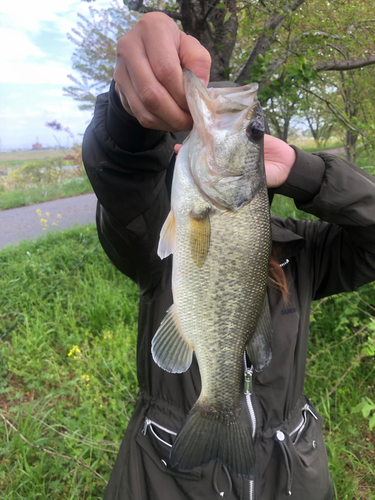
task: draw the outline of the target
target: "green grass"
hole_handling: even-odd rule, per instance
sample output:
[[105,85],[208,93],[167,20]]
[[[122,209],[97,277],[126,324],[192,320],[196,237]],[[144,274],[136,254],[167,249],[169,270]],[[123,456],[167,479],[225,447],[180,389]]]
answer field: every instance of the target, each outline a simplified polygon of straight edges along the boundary
[[357,292],[335,296],[314,304],[311,320],[311,334],[310,338],[305,391],[311,398],[325,420],[325,433],[331,473],[335,483],[338,500],[375,499],[370,493],[375,491],[375,434],[369,430],[368,421],[359,413],[353,413],[352,409],[366,396],[375,401],[375,382],[374,357],[364,355],[363,350],[369,340],[373,344],[375,334],[375,282],[363,287]]
[[53,149],[47,149],[45,150],[17,151],[5,153],[0,153],[0,167],[6,165],[12,166],[16,166],[23,163],[28,160],[36,160],[50,158],[64,158],[67,154],[71,154],[73,150],[71,149],[61,149],[57,150]]
[[[94,225],[53,234],[48,233],[38,240],[3,249],[0,253],[0,324],[3,332],[19,319],[17,325],[0,344],[0,410],[31,443],[81,461],[107,479],[132,410],[137,389],[135,355],[138,302],[136,287],[111,264],[100,247],[93,251],[98,242]],[[105,483],[88,469],[76,463],[50,455],[26,443],[0,419],[0,431],[3,443],[0,447],[0,490],[4,499],[32,499],[36,498],[75,499],[102,498]],[[87,253],[84,262],[68,276],[69,270]],[[61,282],[49,296],[44,296],[57,282]]]
[[[0,411],[30,443],[80,461],[82,464],[49,454],[28,444],[0,418],[0,490],[4,499],[98,499],[102,497],[118,448],[132,411],[137,390],[135,356],[138,306],[138,293],[134,284],[114,268],[99,245],[94,225],[89,225],[58,233],[47,233],[37,240],[0,250],[0,323],[2,332],[19,320],[16,326],[0,344]],[[362,351],[371,334],[375,316],[375,283],[364,287],[357,293],[336,296],[314,304],[307,368],[306,391],[325,418],[325,432],[331,472],[336,485],[336,498],[341,500],[374,499],[375,483],[375,435],[369,432],[367,419],[351,410],[366,396],[375,400],[375,382],[374,357],[364,356]],[[68,275],[84,255],[84,262]]]
[[36,204],[41,202],[93,192],[91,185],[87,177],[79,177],[70,179],[69,181],[58,184],[47,184],[37,187],[33,187],[0,192],[0,210]]
[[342,142],[336,139],[329,140],[324,146],[317,147],[315,141],[311,139],[301,139],[291,140],[287,142],[292,144],[307,152],[313,152],[332,149],[340,148],[344,146]]

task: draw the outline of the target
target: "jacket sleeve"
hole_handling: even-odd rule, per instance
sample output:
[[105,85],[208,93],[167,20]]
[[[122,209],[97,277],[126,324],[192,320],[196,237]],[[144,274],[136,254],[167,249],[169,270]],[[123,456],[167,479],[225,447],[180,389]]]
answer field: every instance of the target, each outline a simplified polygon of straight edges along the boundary
[[307,154],[295,148],[297,155],[297,160],[287,181],[277,192],[293,197],[297,208],[319,217],[320,221],[296,221],[290,218],[286,222],[287,227],[305,238],[310,268],[305,272],[312,277],[314,299],[345,291],[353,291],[362,285],[375,280],[375,178],[364,170],[334,155],[326,153]]
[[157,256],[157,248],[160,231],[169,210],[169,191],[171,175],[175,156],[173,148],[175,140],[172,134],[146,129],[123,109],[112,84],[109,92],[98,96],[94,116],[85,134],[83,142],[83,160],[87,174],[98,199],[96,220],[99,238],[105,251],[117,268],[136,282],[144,295],[152,293],[166,274],[163,269],[170,264],[170,258],[163,261]]

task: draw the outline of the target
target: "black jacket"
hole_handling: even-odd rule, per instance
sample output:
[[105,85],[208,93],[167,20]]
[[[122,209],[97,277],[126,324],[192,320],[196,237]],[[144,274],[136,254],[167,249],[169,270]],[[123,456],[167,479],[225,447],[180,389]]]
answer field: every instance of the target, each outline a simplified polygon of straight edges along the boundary
[[249,409],[249,425],[255,425],[256,475],[251,481],[230,477],[224,467],[214,463],[186,474],[175,471],[168,466],[169,449],[182,421],[198,397],[200,390],[199,370],[195,361],[186,373],[178,375],[166,373],[154,363],[151,356],[151,340],[172,301],[171,286],[171,258],[160,260],[156,253],[160,230],[169,210],[169,196],[175,156],[172,148],[177,139],[171,134],[145,129],[123,110],[112,85],[110,91],[98,97],[94,118],[86,131],[83,144],[83,157],[86,170],[98,198],[97,215],[98,234],[103,247],[114,265],[138,284],[140,291],[139,330],[137,352],[139,396],[105,494],[105,500],[213,500],[225,496],[231,500],[237,499],[282,500],[291,490],[291,497],[300,500],[332,500],[333,492],[322,433],[322,420],[303,392],[309,328],[310,307],[312,300],[343,291],[351,291],[375,278],[375,178],[359,168],[333,155],[322,153],[311,155],[296,149],[297,159],[287,183],[276,191],[293,197],[298,207],[322,219],[316,222],[272,217],[272,240],[281,243],[280,264],[284,264],[290,292],[287,306],[275,290],[268,289],[273,326],[273,360],[262,373],[253,375],[251,403]]

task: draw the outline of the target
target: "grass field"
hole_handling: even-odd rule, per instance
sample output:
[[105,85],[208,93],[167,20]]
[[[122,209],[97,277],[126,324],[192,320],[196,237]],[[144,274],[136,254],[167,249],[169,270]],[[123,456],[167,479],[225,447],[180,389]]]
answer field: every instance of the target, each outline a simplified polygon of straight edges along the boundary
[[[38,240],[3,249],[0,253],[0,335],[19,320],[15,327],[0,343],[0,433],[2,441],[0,448],[0,490],[3,500],[20,500],[40,498],[93,500],[101,498],[132,410],[137,391],[135,357],[138,302],[138,292],[133,283],[114,268],[99,245],[94,225],[89,225],[58,233],[48,233]],[[336,296],[314,304],[312,319],[306,382],[306,391],[325,419],[325,432],[331,472],[336,485],[336,500],[375,499],[375,440],[362,413],[352,413],[352,409],[366,396],[375,401],[375,382],[374,357],[362,352],[375,329],[375,284],[365,286],[357,293]]]
[[45,149],[47,150],[24,151],[6,152],[0,153],[0,167],[9,162],[22,162],[30,160],[36,160],[50,158],[64,158],[68,154],[72,153],[72,149]]
[[[72,167],[70,160],[64,159],[68,152],[60,150],[51,150],[49,151],[21,152],[3,155],[8,157],[8,160],[1,161],[0,153],[0,170],[8,171],[7,167],[12,167],[7,175],[0,176],[0,210],[35,204],[51,200],[94,192],[88,180],[83,167],[77,166]],[[73,157],[77,157],[77,151],[71,151]],[[77,165],[81,164],[78,159]]]
[[31,205],[47,201],[94,192],[88,179],[85,175],[79,177],[70,179],[68,182],[57,184],[47,184],[40,187],[31,187],[27,189],[16,189],[9,191],[0,193],[0,211],[7,209]]
[[344,146],[344,144],[335,138],[328,140],[325,146],[321,148],[317,147],[314,139],[310,138],[298,138],[294,140],[288,140],[288,143],[292,144],[296,146],[305,151],[310,152],[319,151],[323,149],[326,150],[340,148]]

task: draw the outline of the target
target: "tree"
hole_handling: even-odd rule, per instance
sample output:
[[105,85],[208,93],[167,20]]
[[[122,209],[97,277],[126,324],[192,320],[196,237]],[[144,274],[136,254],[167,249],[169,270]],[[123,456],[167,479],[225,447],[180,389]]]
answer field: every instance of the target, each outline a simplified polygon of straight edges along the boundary
[[113,2],[110,8],[98,10],[90,6],[88,19],[80,13],[78,16],[80,20],[68,37],[76,46],[72,59],[72,68],[80,74],[80,79],[73,75],[67,75],[74,85],[64,88],[65,94],[82,103],[78,108],[83,109],[93,109],[97,94],[107,88],[112,79],[116,58],[116,44],[118,39],[132,27],[140,16],[135,13],[130,13],[128,9],[122,7],[117,3]]
[[[72,66],[81,73],[83,80],[67,90],[76,99],[93,105],[95,91],[110,81],[114,65],[116,39],[135,22],[134,11],[138,16],[146,12],[161,11],[176,21],[186,33],[196,37],[209,51],[212,59],[211,80],[233,79],[241,85],[249,81],[257,81],[260,85],[259,100],[273,112],[274,128],[283,139],[287,139],[290,120],[300,109],[302,96],[307,92],[321,100],[343,125],[356,131],[358,137],[364,137],[358,127],[362,125],[362,120],[351,121],[356,117],[347,102],[345,108],[344,87],[339,81],[341,75],[357,75],[362,69],[375,64],[375,19],[369,18],[368,14],[372,9],[372,0],[359,0],[354,4],[349,0],[262,0],[165,0],[124,0],[128,8],[113,4],[111,8],[104,11],[91,10],[91,20],[82,19],[72,38],[77,45]],[[327,92],[327,82],[335,81],[334,92]],[[348,134],[352,143],[355,137]],[[97,16],[102,16],[99,26]]]
[[325,103],[314,96],[305,92],[302,97],[303,104],[300,108],[300,114],[301,116],[307,124],[310,132],[318,148],[324,148],[328,140],[338,128],[338,121],[332,112],[330,112]]

